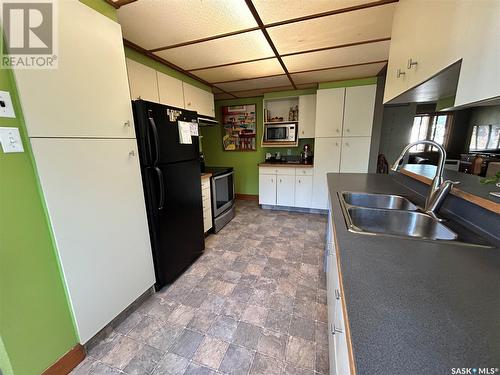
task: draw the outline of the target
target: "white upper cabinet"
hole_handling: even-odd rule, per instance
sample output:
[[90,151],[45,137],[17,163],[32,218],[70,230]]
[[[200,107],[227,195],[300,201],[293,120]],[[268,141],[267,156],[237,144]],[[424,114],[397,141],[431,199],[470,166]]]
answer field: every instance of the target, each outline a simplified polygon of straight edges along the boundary
[[160,72],[156,72],[157,76],[158,87],[159,97],[159,103],[180,108],[184,108],[184,102],[183,85],[181,80],[172,77]]
[[375,104],[376,89],[376,85],[365,85],[367,86],[346,87],[344,113],[343,136],[346,137],[371,136]]
[[158,103],[159,99],[158,84],[157,79],[156,70],[128,58],[126,60],[127,65],[128,77],[130,88],[130,95],[133,100],[141,98],[142,99]]
[[298,138],[314,138],[315,134],[316,110],[316,94],[312,94],[310,95],[305,95],[299,96],[299,122],[298,127],[299,131]]
[[369,155],[370,151],[371,137],[344,137],[342,140],[342,145],[340,169],[340,173],[368,173]]
[[333,89],[323,89],[317,91],[316,106],[315,136],[316,138],[327,137],[342,137],[342,128],[344,108],[345,88],[335,88]]
[[78,1],[59,1],[58,6],[58,69],[35,69],[15,70],[17,85],[29,137],[94,137],[131,138],[135,136],[122,37],[120,25]]
[[183,81],[184,99],[184,108],[189,110],[196,111],[198,114],[213,117],[215,117],[215,110],[214,97],[213,93],[204,90],[187,83]]
[[[500,95],[500,66],[498,62],[500,58],[500,24],[498,20],[500,1],[476,1],[464,0],[427,2],[419,0],[399,1],[394,14],[386,84],[384,95],[384,104],[409,89],[419,85],[452,64],[462,59],[455,101],[455,106],[476,102]],[[414,65],[408,65],[410,58]]]

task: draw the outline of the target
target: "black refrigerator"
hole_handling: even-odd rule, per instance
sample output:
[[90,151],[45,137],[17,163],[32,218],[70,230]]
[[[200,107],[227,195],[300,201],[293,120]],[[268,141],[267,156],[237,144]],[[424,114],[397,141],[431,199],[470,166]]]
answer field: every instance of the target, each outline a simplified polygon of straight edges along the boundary
[[142,100],[132,101],[145,198],[156,276],[156,291],[176,279],[204,250],[203,216],[199,154],[199,136],[191,136],[192,144],[180,144],[178,121],[197,123],[197,112],[167,106]]

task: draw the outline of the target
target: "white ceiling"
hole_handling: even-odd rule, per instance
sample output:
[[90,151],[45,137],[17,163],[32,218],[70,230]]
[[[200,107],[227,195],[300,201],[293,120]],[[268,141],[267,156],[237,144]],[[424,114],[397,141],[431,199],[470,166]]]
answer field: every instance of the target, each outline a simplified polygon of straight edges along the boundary
[[[396,6],[396,0],[252,0],[249,6],[245,0],[137,0],[121,6],[118,10],[119,21],[122,26],[124,38],[146,52],[165,60],[212,86],[217,98],[245,97],[259,95],[265,92],[315,86],[320,82],[365,77],[377,75],[386,64],[388,58],[393,14]],[[256,17],[262,21],[264,27],[260,28]],[[265,32],[269,35],[271,43],[266,39]],[[255,18],[251,8],[255,8]],[[278,55],[272,50],[274,45]]]

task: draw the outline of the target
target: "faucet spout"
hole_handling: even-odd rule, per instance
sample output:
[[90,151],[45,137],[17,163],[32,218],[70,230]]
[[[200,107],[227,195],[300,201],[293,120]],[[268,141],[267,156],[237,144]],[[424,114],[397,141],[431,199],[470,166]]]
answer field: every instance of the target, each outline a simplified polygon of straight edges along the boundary
[[439,153],[439,158],[435,176],[432,181],[425,203],[424,211],[433,217],[437,218],[436,213],[453,184],[451,181],[443,182],[443,176],[446,157],[446,151],[441,145],[433,141],[427,140],[421,140],[409,144],[403,149],[400,155],[391,168],[392,171],[398,171],[400,166],[409,150],[416,145],[423,144],[431,145],[437,149]]

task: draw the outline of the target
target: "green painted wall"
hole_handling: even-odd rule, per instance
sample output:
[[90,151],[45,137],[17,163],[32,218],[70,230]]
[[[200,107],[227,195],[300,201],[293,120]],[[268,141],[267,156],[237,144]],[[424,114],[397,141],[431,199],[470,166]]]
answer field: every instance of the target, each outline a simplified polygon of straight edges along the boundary
[[[5,154],[0,150],[0,334],[15,374],[25,375],[38,374],[56,361],[76,344],[78,340],[66,294],[46,211],[34,165],[34,161],[28,140],[12,73],[8,70],[0,70],[0,90],[10,91],[15,107],[16,119],[0,118],[0,127],[20,127],[25,153]],[[4,358],[0,356],[2,370],[8,368]]]
[[258,195],[258,170],[257,165],[264,161],[266,152],[274,153],[279,152],[283,155],[287,155],[287,150],[290,150],[292,155],[298,155],[302,149],[304,144],[308,143],[314,145],[314,139],[307,139],[299,140],[299,147],[281,148],[277,148],[261,147],[260,145],[263,129],[263,97],[252,97],[254,98],[235,99],[216,101],[215,104],[216,117],[220,120],[222,106],[250,104],[256,104],[257,126],[257,151],[224,151],[222,145],[222,131],[220,125],[208,127],[200,127],[200,133],[202,136],[202,148],[206,158],[206,165],[215,166],[232,166],[235,170],[235,187],[236,193]]

